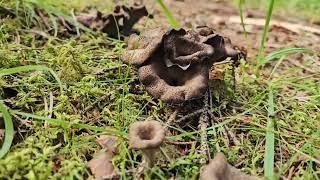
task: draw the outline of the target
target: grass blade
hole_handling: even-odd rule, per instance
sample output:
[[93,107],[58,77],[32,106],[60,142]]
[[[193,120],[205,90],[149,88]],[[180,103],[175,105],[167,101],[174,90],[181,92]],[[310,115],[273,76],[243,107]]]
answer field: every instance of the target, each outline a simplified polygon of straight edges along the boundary
[[179,29],[180,27],[179,23],[177,21],[174,17],[169,9],[165,4],[163,1],[164,0],[157,0],[155,1],[159,4],[167,18],[171,26],[175,29]]
[[287,48],[283,49],[277,50],[271,53],[267,56],[264,59],[261,65],[262,66],[267,63],[268,63],[273,60],[281,58],[283,56],[287,56],[291,54],[302,53],[313,53],[313,51],[309,49],[305,48]]
[[275,147],[274,149],[275,144],[274,127],[274,120],[273,118],[275,111],[274,97],[273,90],[271,89],[269,90],[268,103],[268,117],[266,137],[265,151],[264,160],[264,176],[268,179],[273,179],[274,175],[274,154]]
[[44,66],[36,65],[28,65],[26,66],[21,66],[12,68],[4,69],[0,69],[0,77],[2,76],[14,74],[23,72],[36,71],[47,71],[51,73],[51,74],[55,79],[58,83],[60,87],[61,93],[63,89],[62,84],[59,77],[58,76],[52,69]]
[[269,0],[268,12],[267,12],[265,25],[263,34],[261,44],[259,50],[258,56],[257,59],[258,63],[257,64],[257,68],[259,68],[261,63],[263,60],[264,53],[266,41],[267,39],[269,28],[269,26],[273,10],[274,4],[274,0]]
[[97,132],[103,132],[108,134],[113,135],[120,137],[125,137],[126,135],[125,133],[120,131],[107,129],[105,128],[95,126],[91,126],[86,124],[69,122],[59,119],[54,119],[46,117],[34,115],[29,113],[20,112],[18,111],[12,110],[11,113],[29,118],[40,121],[45,121],[49,124],[55,125],[58,126],[65,128],[72,128],[85,129]]
[[5,125],[5,138],[2,146],[0,152],[0,159],[4,157],[8,152],[10,149],[13,139],[14,133],[14,129],[11,115],[10,114],[7,110],[5,105],[1,102],[0,103],[0,112],[2,113]]
[[246,41],[247,39],[248,34],[246,30],[244,21],[243,8],[244,0],[239,0],[239,5],[238,3],[240,14],[241,25],[245,35]]

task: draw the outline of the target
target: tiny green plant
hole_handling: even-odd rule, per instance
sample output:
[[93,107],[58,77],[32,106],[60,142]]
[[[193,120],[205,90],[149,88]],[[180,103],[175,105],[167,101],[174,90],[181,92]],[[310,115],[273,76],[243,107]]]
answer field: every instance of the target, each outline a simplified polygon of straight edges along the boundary
[[[4,121],[5,123],[5,139],[2,147],[0,151],[0,159],[9,151],[13,140],[14,131],[13,127],[12,118],[10,113],[7,109],[7,107],[2,103],[4,102],[0,102],[0,112],[2,112]],[[59,78],[53,70],[47,67],[43,66],[34,65],[30,65],[28,66],[23,66],[12,68],[4,69],[0,70],[0,77],[2,76],[14,74],[24,72],[32,71],[37,70],[41,70],[48,71],[52,74],[59,84],[62,93],[62,85]]]

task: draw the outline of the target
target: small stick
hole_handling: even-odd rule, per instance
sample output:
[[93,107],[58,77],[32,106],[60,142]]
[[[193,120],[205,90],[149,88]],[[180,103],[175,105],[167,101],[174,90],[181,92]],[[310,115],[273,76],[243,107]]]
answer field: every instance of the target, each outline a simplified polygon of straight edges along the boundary
[[[49,108],[48,107],[47,98],[45,97],[43,97],[44,105],[45,113],[47,116],[49,109],[48,111]],[[48,126],[48,125],[47,121],[45,121],[44,126],[46,129]]]
[[204,154],[208,157],[205,159],[201,159],[200,163],[203,164],[205,164],[210,157],[209,148],[207,142],[207,134],[206,130],[208,126],[208,119],[209,121],[208,112],[208,106],[209,92],[208,90],[205,94],[204,99],[204,104],[206,111],[204,111],[201,115],[199,119],[199,123],[200,135],[201,136],[200,139],[201,141],[199,154]]
[[[283,27],[293,32],[298,34],[302,31],[309,32],[318,35],[320,34],[320,30],[319,26],[309,26],[301,24],[287,22],[285,21],[272,20],[270,23],[270,26],[278,26]],[[246,18],[245,23],[247,25],[265,26],[265,19],[253,18]],[[222,20],[232,23],[241,23],[241,21],[238,16],[232,16],[228,18],[227,19],[222,17],[220,17],[220,22]],[[219,19],[219,18],[215,18],[218,19]]]
[[178,141],[166,141],[167,144],[178,145],[191,145],[195,143],[194,141],[188,141],[184,142]]
[[103,96],[99,99],[98,99],[90,105],[85,108],[81,113],[81,115],[83,115],[87,112],[93,109],[99,102],[104,101],[110,98],[111,95],[109,94],[107,94]]
[[182,117],[177,120],[176,119],[176,123],[179,123],[185,120],[197,115],[202,113],[206,111],[206,110],[207,109],[204,108],[200,109],[189,114],[187,114],[187,115]]
[[168,126],[171,126],[175,124],[176,117],[178,112],[178,110],[175,110],[169,117],[167,122]]
[[48,118],[51,118],[52,117],[53,109],[53,102],[54,104],[53,100],[54,102],[53,98],[53,94],[50,90],[49,97],[49,111]]
[[229,59],[226,60],[218,62],[216,62],[212,65],[214,66],[224,64],[231,63],[235,62],[233,60]]
[[239,140],[238,140],[236,136],[229,128],[225,127],[224,129],[225,129],[230,137],[234,143],[235,145],[240,146],[241,144]]

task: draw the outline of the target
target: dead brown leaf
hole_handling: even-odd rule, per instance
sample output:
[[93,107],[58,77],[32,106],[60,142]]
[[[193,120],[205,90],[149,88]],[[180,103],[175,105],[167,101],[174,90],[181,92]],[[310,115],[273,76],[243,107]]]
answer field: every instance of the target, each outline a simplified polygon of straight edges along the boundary
[[200,176],[200,180],[256,180],[260,178],[253,176],[242,173],[242,172],[229,164],[226,159],[226,158],[223,153],[219,153],[215,156],[214,160],[213,158],[210,163],[203,168],[205,169],[201,172]]
[[111,177],[118,173],[114,169],[112,162],[113,157],[115,156],[116,148],[117,137],[109,135],[106,135],[102,136],[96,140],[100,145],[103,149],[91,160],[87,163],[92,173],[96,179],[102,179],[106,177]]

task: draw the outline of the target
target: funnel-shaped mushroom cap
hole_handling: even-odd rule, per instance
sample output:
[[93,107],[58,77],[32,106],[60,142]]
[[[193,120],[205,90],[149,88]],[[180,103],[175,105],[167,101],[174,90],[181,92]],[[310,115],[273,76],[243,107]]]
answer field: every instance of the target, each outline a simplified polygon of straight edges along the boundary
[[257,180],[258,178],[256,177],[244,174],[234,167],[228,164],[228,163],[223,153],[219,153],[213,158],[215,159],[211,160],[209,164],[205,166],[201,174],[200,175],[200,180]]
[[123,54],[122,58],[125,63],[130,64],[137,65],[141,65],[152,56],[157,49],[160,45],[162,41],[162,37],[165,32],[164,30],[160,28],[155,28],[157,29],[152,29],[144,31],[140,36],[134,34],[130,36],[129,40],[128,41],[128,46],[127,51]]
[[238,51],[231,48],[231,44],[222,37],[214,33],[213,29],[205,27],[200,27],[195,30],[185,31],[184,29],[176,30],[172,29],[166,32],[160,28],[156,29],[148,30],[140,36],[134,35],[130,37],[127,51],[123,55],[123,62],[135,65],[139,67],[138,75],[140,80],[147,90],[154,98],[158,98],[168,103],[181,103],[193,99],[199,98],[203,96],[208,86],[209,69],[214,62],[223,60],[229,57],[233,59],[240,59]]
[[134,149],[142,149],[140,150],[149,149],[154,149],[159,147],[162,143],[165,137],[165,131],[163,127],[159,122],[152,120],[148,121],[142,121],[133,123],[130,127],[129,132],[129,146]]

